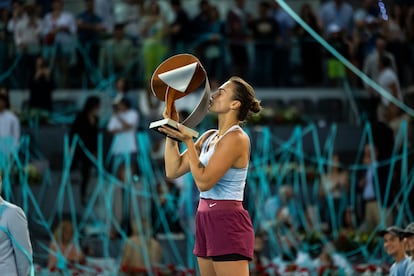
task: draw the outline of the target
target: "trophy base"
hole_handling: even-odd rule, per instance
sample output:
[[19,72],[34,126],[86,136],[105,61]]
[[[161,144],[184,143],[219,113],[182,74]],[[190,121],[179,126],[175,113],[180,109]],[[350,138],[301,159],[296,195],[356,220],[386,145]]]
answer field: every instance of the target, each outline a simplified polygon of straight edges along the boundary
[[[153,129],[159,132],[158,129],[159,127],[164,126],[170,127],[175,129],[179,129],[177,127],[178,122],[168,118],[167,118],[165,119],[164,119],[156,121],[150,123],[149,128],[152,129]],[[184,126],[184,132],[190,135],[194,138],[198,138],[199,134],[198,132],[188,127]]]

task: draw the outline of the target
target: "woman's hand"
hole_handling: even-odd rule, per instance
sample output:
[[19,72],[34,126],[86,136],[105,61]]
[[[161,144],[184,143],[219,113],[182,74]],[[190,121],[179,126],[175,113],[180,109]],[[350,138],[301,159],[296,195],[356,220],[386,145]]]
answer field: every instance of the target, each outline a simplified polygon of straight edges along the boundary
[[192,141],[193,141],[193,137],[185,131],[185,129],[183,125],[179,124],[177,124],[177,129],[171,127],[165,126],[163,126],[157,129],[162,133],[163,133],[168,137],[177,140],[181,141],[187,144],[187,142]]

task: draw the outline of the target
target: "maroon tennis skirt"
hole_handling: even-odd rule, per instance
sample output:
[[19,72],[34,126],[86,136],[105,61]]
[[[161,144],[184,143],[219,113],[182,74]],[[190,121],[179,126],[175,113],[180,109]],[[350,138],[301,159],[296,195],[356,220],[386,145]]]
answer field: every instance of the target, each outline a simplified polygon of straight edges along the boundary
[[243,207],[241,201],[227,200],[200,199],[196,216],[196,230],[195,245],[193,253],[199,257],[210,257],[231,254],[239,254],[247,257],[253,259],[254,243],[254,232],[250,217],[247,211]]

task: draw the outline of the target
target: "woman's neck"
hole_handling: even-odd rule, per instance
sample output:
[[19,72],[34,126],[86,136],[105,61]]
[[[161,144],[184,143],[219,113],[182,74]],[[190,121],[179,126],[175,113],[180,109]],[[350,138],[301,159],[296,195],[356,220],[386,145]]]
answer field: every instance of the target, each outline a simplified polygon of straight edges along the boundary
[[239,121],[233,118],[219,118],[218,125],[218,134],[219,136],[223,135],[226,131],[232,127],[232,126],[240,124],[239,123]]

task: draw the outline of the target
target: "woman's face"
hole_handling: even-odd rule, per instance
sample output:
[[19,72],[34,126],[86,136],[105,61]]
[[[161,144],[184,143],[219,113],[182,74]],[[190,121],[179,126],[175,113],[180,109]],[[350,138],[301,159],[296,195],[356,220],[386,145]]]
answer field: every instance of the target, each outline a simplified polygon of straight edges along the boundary
[[231,104],[235,101],[233,98],[233,84],[229,81],[228,81],[218,88],[218,90],[212,95],[209,106],[209,110],[212,112],[220,113],[224,113],[230,110],[231,108]]

